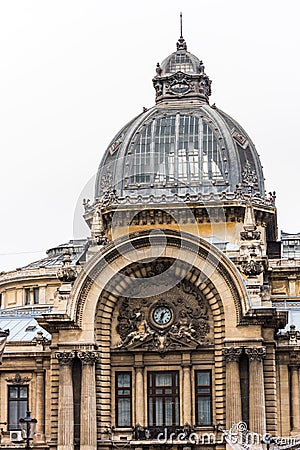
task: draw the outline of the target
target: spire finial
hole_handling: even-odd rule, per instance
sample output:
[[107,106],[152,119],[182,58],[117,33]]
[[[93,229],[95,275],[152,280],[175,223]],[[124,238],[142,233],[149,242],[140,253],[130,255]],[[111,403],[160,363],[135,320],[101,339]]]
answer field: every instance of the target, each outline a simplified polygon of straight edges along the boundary
[[180,12],[180,38],[183,38],[183,33],[182,28],[183,30],[182,25],[182,12]]
[[176,45],[177,45],[177,51],[180,50],[187,50],[187,46],[185,41],[183,37],[182,24],[182,11],[180,14],[180,37]]

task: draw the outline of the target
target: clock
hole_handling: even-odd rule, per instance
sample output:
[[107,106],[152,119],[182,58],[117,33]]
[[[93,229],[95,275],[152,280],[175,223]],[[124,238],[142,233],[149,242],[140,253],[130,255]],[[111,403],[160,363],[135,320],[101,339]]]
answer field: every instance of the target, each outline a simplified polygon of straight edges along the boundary
[[168,325],[171,321],[173,316],[173,314],[170,308],[166,306],[157,306],[153,311],[152,315],[153,319],[153,320],[157,325],[162,326]]

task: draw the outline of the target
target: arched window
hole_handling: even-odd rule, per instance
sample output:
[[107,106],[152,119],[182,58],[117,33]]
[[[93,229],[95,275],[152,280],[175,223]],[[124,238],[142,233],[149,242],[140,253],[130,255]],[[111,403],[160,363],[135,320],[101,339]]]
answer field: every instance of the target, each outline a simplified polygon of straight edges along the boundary
[[125,173],[125,188],[130,189],[152,187],[161,188],[179,186],[177,187],[195,186],[197,192],[199,187],[212,184],[225,186],[225,181],[222,157],[218,139],[207,122],[201,118],[190,115],[183,115],[179,114],[159,117],[149,123],[139,132],[134,137],[126,157]]

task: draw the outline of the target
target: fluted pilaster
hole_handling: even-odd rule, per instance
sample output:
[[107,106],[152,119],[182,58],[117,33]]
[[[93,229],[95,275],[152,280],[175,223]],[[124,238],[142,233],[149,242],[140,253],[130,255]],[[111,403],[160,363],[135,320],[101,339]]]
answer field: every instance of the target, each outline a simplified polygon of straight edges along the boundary
[[96,393],[95,370],[95,364],[98,358],[98,353],[91,351],[78,351],[78,357],[82,363],[81,401],[80,435],[80,450],[97,450],[97,434],[96,411]]
[[64,351],[62,352],[57,352],[55,355],[59,362],[59,398],[58,421],[58,450],[74,450],[74,416],[73,393],[72,370],[72,363],[76,353],[73,351],[68,352]]
[[242,347],[227,347],[223,349],[223,353],[226,363],[226,425],[229,430],[234,423],[239,423],[242,419],[241,391],[240,383],[239,360],[242,353]]
[[250,393],[249,406],[250,431],[263,435],[266,431],[266,419],[265,402],[264,383],[263,360],[266,354],[266,347],[245,347],[245,352],[249,359],[249,389]]

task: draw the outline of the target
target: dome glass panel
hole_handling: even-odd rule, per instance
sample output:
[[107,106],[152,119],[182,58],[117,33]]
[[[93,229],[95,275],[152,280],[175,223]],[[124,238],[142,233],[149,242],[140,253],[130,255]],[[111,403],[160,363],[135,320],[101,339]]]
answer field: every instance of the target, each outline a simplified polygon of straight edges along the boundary
[[130,145],[131,150],[127,152],[124,176],[125,182],[124,189],[132,189],[154,187],[160,188],[169,187],[182,187],[189,186],[200,187],[203,191],[203,186],[212,184],[220,185],[224,189],[226,183],[221,152],[217,137],[208,124],[202,118],[191,115],[178,113],[173,115],[158,117],[143,127],[141,131],[135,134]]
[[183,53],[175,52],[171,57],[166,67],[166,73],[175,73],[179,71],[186,73],[192,73],[194,70],[192,62],[190,57],[185,52]]

